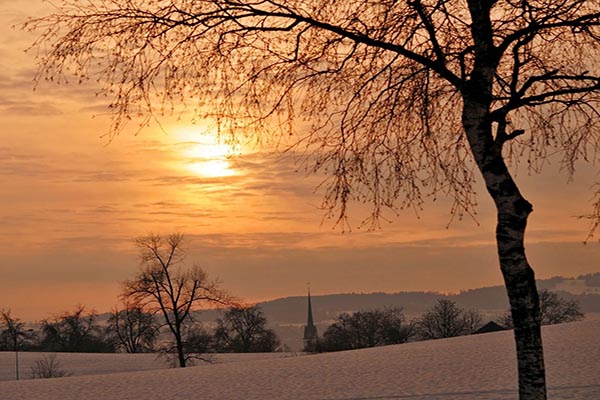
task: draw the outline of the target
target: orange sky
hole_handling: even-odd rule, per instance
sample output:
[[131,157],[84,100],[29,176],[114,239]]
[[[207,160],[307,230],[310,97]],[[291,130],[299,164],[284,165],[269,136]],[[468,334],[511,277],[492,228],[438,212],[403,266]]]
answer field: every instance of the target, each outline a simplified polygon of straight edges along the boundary
[[[318,209],[322,193],[314,190],[321,178],[297,171],[292,159],[273,154],[268,148],[242,147],[241,154],[228,158],[227,149],[215,144],[210,122],[197,126],[165,120],[166,133],[155,127],[138,134],[126,131],[109,144],[102,136],[108,129],[105,99],[95,97],[93,86],[43,84],[34,92],[35,59],[24,51],[34,37],[10,26],[21,22],[44,7],[40,0],[0,2],[0,308],[11,308],[15,316],[27,319],[40,319],[71,308],[78,303],[104,312],[116,304],[120,281],[129,277],[138,266],[132,238],[151,232],[184,232],[188,237],[189,261],[197,261],[214,276],[218,276],[232,293],[250,301],[304,293],[309,280],[315,293],[427,290],[452,291],[502,283],[493,242],[494,216],[490,201],[480,187],[478,224],[471,220],[454,222],[447,229],[449,202],[428,203],[418,219],[409,211],[382,223],[382,229],[370,232],[358,229],[343,234],[323,219],[323,211]],[[550,164],[543,176],[531,176],[520,170],[517,178],[527,198],[535,205],[528,230],[528,254],[538,277],[569,276],[600,271],[600,246],[596,242],[583,246],[589,224],[573,217],[589,211],[595,172],[584,167],[571,184]],[[365,210],[354,206],[352,215],[356,226]]]

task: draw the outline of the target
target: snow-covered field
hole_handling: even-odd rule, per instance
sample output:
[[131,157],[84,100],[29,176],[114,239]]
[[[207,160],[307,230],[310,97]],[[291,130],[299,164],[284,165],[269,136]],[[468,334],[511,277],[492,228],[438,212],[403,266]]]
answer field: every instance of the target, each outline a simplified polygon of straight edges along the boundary
[[[0,400],[88,400],[92,399],[113,400],[142,399],[146,400],[239,399],[332,400],[453,399],[457,400],[486,399],[493,400],[516,399],[516,366],[512,331],[337,353],[265,359],[239,358],[208,365],[184,369],[166,369],[38,380],[0,381]],[[546,327],[543,329],[550,399],[600,399],[600,320],[575,323]],[[128,364],[127,356],[113,355],[108,357],[125,357],[116,364]],[[99,361],[93,356],[88,356],[89,364],[94,365]],[[66,369],[70,369],[65,356],[63,364]],[[144,364],[141,358],[130,363]],[[4,366],[5,353],[1,359]]]
[[[164,369],[170,365],[167,359],[153,354],[102,354],[54,353],[55,359],[60,363],[61,369],[69,373],[71,377],[86,375],[95,375],[134,371],[142,371]],[[216,364],[279,358],[291,356],[287,353],[260,353],[256,354],[218,354],[210,355],[212,363]],[[48,356],[52,353],[37,353],[19,352],[19,363],[20,379],[31,379],[31,368],[37,360],[42,360],[44,356]],[[15,352],[0,352],[0,381],[15,380]],[[203,365],[203,361],[195,361],[195,365]],[[0,395],[0,400],[4,399]]]

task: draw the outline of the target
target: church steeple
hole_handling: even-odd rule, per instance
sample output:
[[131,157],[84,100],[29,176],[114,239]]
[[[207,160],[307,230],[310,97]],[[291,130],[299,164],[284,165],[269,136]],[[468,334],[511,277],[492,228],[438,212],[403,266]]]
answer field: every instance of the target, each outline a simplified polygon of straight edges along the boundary
[[311,299],[310,293],[310,289],[308,289],[308,313],[307,326],[314,326],[312,310]]
[[304,329],[304,350],[309,352],[315,351],[318,339],[318,335],[316,326],[314,325],[311,300],[310,289],[309,287],[308,292],[308,301],[307,324]]

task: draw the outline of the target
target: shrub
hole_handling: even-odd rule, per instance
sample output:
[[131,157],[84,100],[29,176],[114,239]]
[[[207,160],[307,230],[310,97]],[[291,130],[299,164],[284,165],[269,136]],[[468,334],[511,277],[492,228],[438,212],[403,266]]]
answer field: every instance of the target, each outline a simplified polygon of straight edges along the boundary
[[51,354],[49,355],[44,355],[42,359],[35,361],[34,365],[31,368],[31,379],[41,379],[63,377],[67,377],[72,375],[62,368],[62,364],[57,360],[56,354]]

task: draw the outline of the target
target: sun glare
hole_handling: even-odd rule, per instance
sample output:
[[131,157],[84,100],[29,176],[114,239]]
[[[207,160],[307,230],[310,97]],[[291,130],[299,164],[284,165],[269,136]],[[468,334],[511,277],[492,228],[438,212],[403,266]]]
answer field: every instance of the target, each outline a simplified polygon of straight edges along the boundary
[[201,128],[192,128],[188,127],[177,130],[177,139],[183,141],[179,144],[182,146],[181,154],[186,157],[185,169],[199,176],[211,178],[234,176],[239,174],[239,171],[234,168],[230,158],[231,154],[231,150],[229,146],[219,142],[217,136],[208,132],[203,133]]
[[195,162],[188,164],[188,169],[197,175],[211,178],[233,176],[238,174],[237,171],[232,168],[228,160],[211,160],[205,161]]

